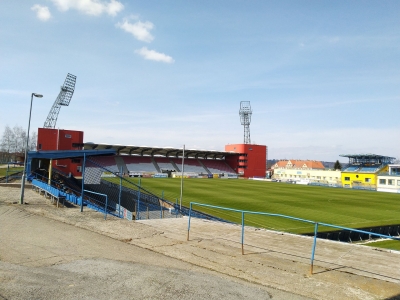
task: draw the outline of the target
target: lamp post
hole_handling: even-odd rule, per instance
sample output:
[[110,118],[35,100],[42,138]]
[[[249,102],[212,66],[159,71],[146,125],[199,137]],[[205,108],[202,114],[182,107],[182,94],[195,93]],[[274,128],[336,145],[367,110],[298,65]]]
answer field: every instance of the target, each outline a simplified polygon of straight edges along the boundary
[[184,166],[185,150],[185,145],[183,145],[182,163],[181,176],[181,183],[180,200],[180,210],[182,209],[182,205],[183,189],[183,184],[184,170]]
[[26,175],[27,155],[28,151],[29,137],[30,126],[32,107],[33,97],[43,98],[43,95],[35,93],[32,93],[31,96],[30,111],[29,118],[27,135],[26,142],[25,151],[24,164],[24,168],[22,176],[21,188],[20,203],[21,204],[25,203],[24,202],[24,197],[25,179]]

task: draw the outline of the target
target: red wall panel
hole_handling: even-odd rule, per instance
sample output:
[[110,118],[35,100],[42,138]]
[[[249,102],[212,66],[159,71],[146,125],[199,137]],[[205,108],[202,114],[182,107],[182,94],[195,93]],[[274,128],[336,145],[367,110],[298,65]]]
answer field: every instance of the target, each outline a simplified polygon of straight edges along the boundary
[[241,153],[246,155],[227,157],[226,161],[235,171],[247,178],[252,177],[265,177],[266,173],[267,146],[263,145],[245,144],[233,144],[225,146],[225,151]]
[[[78,150],[82,149],[83,139],[84,133],[81,131],[68,130],[60,129],[38,128],[38,134],[37,149],[38,151],[45,150]],[[78,167],[82,166],[82,161],[74,162],[70,159],[63,159],[54,161],[52,166],[66,173],[70,173],[75,176],[79,176],[82,174],[77,171]]]

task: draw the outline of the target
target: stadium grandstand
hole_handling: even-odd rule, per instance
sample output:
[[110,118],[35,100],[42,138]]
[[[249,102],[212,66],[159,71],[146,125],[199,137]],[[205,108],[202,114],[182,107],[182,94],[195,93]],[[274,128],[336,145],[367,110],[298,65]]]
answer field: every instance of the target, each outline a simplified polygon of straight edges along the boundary
[[391,157],[373,154],[342,154],[341,157],[345,157],[349,158],[349,163],[347,167],[342,171],[341,178],[343,187],[348,188],[375,190],[377,189],[378,173],[388,172],[389,168],[389,164],[393,163],[395,159],[394,157]]
[[[38,128],[38,134],[37,151],[93,150],[114,150],[116,154],[112,157],[101,157],[102,165],[107,167],[112,172],[121,172],[126,175],[137,176],[151,176],[157,174],[165,174],[169,177],[174,177],[178,174],[191,177],[220,177],[229,178],[242,177],[246,178],[259,177],[265,178],[266,172],[267,146],[252,144],[230,144],[225,146],[225,151],[189,149],[165,147],[155,147],[85,142],[83,141],[84,131],[79,131],[48,128]],[[52,166],[67,174],[75,176],[81,176],[83,160],[78,158],[72,159],[60,159],[52,162]]]
[[[157,193],[146,189],[139,184],[132,181],[125,177],[159,177],[214,178],[265,177],[267,147],[263,145],[247,144],[231,144],[225,146],[225,151],[205,150],[179,148],[138,146],[114,144],[84,143],[83,139],[84,131],[79,131],[49,128],[38,128],[37,151],[28,151],[26,171],[33,187],[41,194],[63,204],[65,201],[81,206],[81,212],[84,206],[105,213],[105,218],[109,214],[130,219],[177,217],[176,211],[183,212],[186,208],[161,197]],[[211,218],[207,215],[202,214],[202,217]]]
[[[219,177],[226,177],[233,178],[237,175],[233,168],[225,161],[226,157],[244,155],[241,153],[207,150],[203,150],[167,148],[140,146],[129,146],[105,144],[84,143],[82,147],[86,150],[101,150],[112,149],[116,151],[116,155],[112,157],[103,157],[99,158],[110,168],[114,170],[122,170],[122,173],[134,177],[149,177],[161,173],[166,174],[170,177],[181,176],[183,171],[184,176],[199,176],[210,177],[216,175]],[[183,169],[182,168],[182,158],[185,155]]]

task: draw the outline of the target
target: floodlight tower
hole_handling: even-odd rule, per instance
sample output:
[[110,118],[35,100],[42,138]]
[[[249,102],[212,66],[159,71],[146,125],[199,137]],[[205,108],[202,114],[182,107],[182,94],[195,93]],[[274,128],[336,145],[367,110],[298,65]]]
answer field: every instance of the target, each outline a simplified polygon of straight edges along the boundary
[[249,144],[251,143],[250,136],[250,127],[252,110],[251,109],[250,101],[241,101],[240,106],[240,110],[239,112],[241,124],[242,125],[244,126],[244,144]]
[[62,85],[61,90],[52,107],[45,122],[43,127],[46,128],[53,128],[54,130],[57,120],[58,116],[61,106],[68,106],[71,100],[72,96],[74,92],[76,80],[76,76],[69,73],[68,73],[63,86]]

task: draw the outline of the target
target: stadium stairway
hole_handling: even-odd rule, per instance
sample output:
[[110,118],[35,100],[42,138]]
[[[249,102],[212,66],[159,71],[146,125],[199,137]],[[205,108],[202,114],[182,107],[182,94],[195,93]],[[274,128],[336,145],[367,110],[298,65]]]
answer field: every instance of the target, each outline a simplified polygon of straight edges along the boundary
[[209,170],[201,161],[202,160],[197,159],[197,160],[202,167],[206,170],[208,174],[212,174]]
[[122,167],[122,172],[126,174],[130,173],[129,172],[125,163],[123,159],[119,156],[115,156],[115,161],[118,167],[118,170],[121,170]]
[[161,172],[160,168],[154,158],[155,157],[151,157],[151,160],[158,173],[162,173]]
[[236,173],[228,163],[224,160],[225,161],[223,161],[226,166],[229,170],[230,170],[232,171],[230,172],[235,174]]
[[182,172],[180,170],[173,160],[170,159],[170,162],[173,166],[177,172]]

